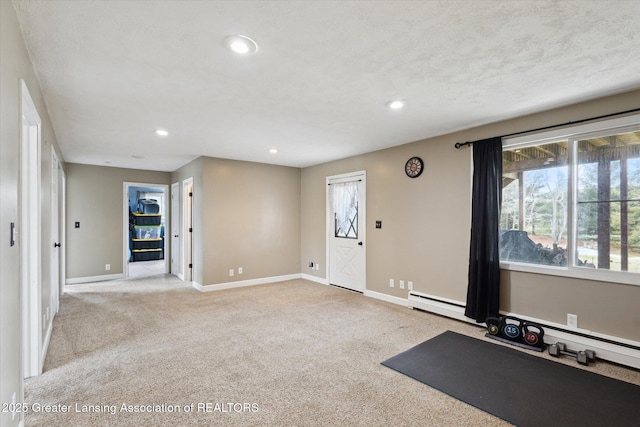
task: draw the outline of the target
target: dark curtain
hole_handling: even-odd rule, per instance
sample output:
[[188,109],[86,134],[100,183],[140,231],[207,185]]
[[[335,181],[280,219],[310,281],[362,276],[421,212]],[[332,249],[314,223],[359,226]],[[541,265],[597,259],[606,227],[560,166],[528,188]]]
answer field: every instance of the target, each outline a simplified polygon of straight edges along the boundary
[[467,297],[465,315],[481,323],[489,316],[497,316],[499,311],[500,278],[499,255],[499,236],[502,176],[502,146],[500,137],[473,142],[473,179],[472,202],[472,216]]

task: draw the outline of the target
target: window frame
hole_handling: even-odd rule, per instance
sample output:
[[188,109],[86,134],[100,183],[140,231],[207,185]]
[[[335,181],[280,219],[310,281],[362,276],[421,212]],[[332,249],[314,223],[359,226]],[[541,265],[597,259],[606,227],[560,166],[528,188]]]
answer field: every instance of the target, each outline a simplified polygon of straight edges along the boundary
[[578,146],[577,141],[615,133],[622,133],[632,131],[640,131],[640,114],[631,114],[618,117],[573,125],[569,125],[545,131],[531,132],[526,134],[503,138],[502,142],[503,150],[521,148],[553,142],[564,139],[568,140],[568,186],[567,239],[567,266],[551,266],[538,264],[508,261],[500,261],[500,268],[505,270],[565,277],[578,279],[599,281],[640,286],[640,273],[596,269],[575,266],[577,247],[577,185],[576,187],[578,169],[576,160],[578,155]]

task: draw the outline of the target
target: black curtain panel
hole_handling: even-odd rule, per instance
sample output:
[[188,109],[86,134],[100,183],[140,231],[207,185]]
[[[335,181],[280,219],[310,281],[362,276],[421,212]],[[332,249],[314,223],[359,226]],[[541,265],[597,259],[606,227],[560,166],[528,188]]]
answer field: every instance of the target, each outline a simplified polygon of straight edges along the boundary
[[473,142],[473,179],[472,202],[472,216],[467,297],[465,315],[479,323],[484,322],[487,316],[497,316],[499,309],[500,279],[499,254],[499,235],[502,177],[502,146],[500,137],[492,138]]

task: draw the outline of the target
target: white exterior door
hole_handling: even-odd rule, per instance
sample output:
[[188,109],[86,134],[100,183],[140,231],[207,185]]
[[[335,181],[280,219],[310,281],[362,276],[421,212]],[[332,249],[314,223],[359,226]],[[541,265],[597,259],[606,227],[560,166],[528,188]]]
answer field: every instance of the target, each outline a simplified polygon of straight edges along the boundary
[[366,228],[365,224],[366,176],[365,171],[331,177],[327,178],[327,206],[328,253],[329,283],[338,286],[361,292],[366,289],[366,249],[365,242]]
[[180,243],[180,184],[177,182],[172,184],[171,189],[171,273],[177,276],[181,279],[183,279],[182,262],[182,246]]

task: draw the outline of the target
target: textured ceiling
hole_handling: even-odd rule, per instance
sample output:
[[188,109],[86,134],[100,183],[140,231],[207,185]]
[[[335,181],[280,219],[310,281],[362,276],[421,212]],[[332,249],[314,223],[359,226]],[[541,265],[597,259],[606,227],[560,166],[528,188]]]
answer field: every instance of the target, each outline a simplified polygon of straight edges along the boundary
[[[172,171],[199,155],[304,167],[614,93],[640,88],[640,1],[170,1],[48,1],[14,1],[26,43],[36,70],[64,159],[69,162]],[[259,52],[251,57],[236,57],[223,47],[224,36],[244,33],[258,42]],[[401,111],[389,111],[383,104],[393,98],[404,98],[408,105]],[[163,139],[155,135],[155,128],[166,128],[171,134]],[[278,148],[279,154],[269,154],[269,148]]]

